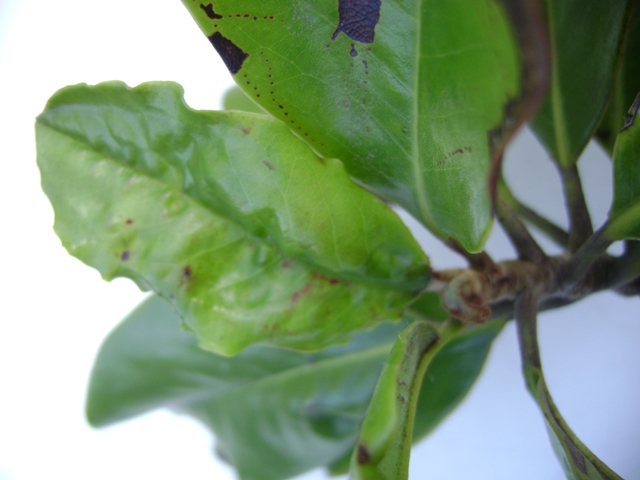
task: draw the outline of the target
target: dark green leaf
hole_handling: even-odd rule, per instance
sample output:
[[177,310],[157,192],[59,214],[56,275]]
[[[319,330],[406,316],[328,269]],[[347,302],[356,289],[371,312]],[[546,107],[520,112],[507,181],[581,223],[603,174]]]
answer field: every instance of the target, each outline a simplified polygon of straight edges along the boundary
[[624,128],[617,138],[613,153],[614,189],[614,198],[606,234],[610,239],[619,240],[629,238],[640,239],[640,121],[638,117],[638,110],[640,106],[640,92],[629,112],[630,116],[626,118],[626,123]]
[[540,370],[535,371],[528,374],[537,377],[535,388],[532,392],[537,401],[544,416],[553,448],[562,465],[568,480],[623,480],[588,449],[577,437],[565,422],[552,399]]
[[565,168],[574,165],[598,125],[611,94],[619,57],[634,0],[546,0],[547,13],[552,56],[552,76],[550,93],[532,123],[534,131],[555,161]]
[[429,363],[438,349],[441,338],[427,322],[418,321],[411,324],[397,339],[380,376],[362,424],[360,434],[351,460],[350,477],[355,480],[408,480],[410,454],[413,436],[414,417],[423,376]]
[[[280,480],[316,467],[334,465],[337,471],[344,471],[345,463],[340,470],[337,463],[352,453],[360,426],[381,370],[394,342],[406,323],[383,324],[372,331],[359,334],[348,346],[334,347],[311,354],[265,346],[252,346],[231,359],[200,350],[192,336],[178,328],[179,319],[168,303],[157,297],[151,297],[112,332],[103,345],[94,366],[88,395],[87,414],[92,425],[105,425],[144,413],[155,408],[166,407],[195,416],[209,426],[218,438],[219,448],[238,470],[243,479]],[[457,404],[468,388],[471,371],[479,371],[488,348],[502,322],[465,331],[444,345],[433,360],[425,376],[419,406],[422,411],[417,412],[415,435],[422,435]],[[424,401],[425,392],[433,398]]]
[[468,327],[448,342],[436,355],[429,365],[422,386],[415,417],[414,432],[414,441],[418,441],[428,435],[450,413],[460,404],[471,388],[481,372],[494,340],[501,331],[505,322],[501,320],[496,320],[480,326]]
[[[491,204],[488,178],[505,142],[537,103],[544,76],[540,76],[541,44],[531,0],[500,1],[454,0],[442,1],[394,0],[359,2],[314,0],[302,2],[218,0],[214,3],[182,0],[227,65],[239,86],[258,103],[286,124],[324,156],[342,159],[351,175],[379,195],[404,207],[442,238],[455,238],[466,250],[480,251],[491,227]],[[518,48],[525,50],[522,63]]]
[[405,226],[389,207],[353,183],[337,160],[320,159],[277,120],[264,116],[237,112],[194,112],[184,104],[181,88],[175,84],[145,84],[131,90],[121,83],[106,83],[95,87],[79,86],[63,89],[51,99],[37,123],[38,159],[44,188],[56,211],[55,229],[69,252],[98,269],[106,279],[124,275],[170,299],[190,330],[194,331],[203,347],[232,355],[249,344],[262,341],[313,350],[345,340],[349,332],[380,320],[397,319],[414,292],[424,287],[430,275],[425,256]]
[[597,137],[612,156],[616,137],[624,125],[624,120],[628,108],[633,102],[640,89],[640,13],[636,9],[631,20],[621,65],[617,77],[612,97],[603,119],[597,131]]
[[241,90],[236,86],[235,86],[224,92],[222,100],[223,110],[234,110],[255,113],[262,114],[266,113]]
[[200,350],[191,335],[180,330],[178,317],[163,299],[152,297],[131,314],[106,340],[95,362],[88,393],[87,414],[92,425],[105,425],[160,407],[168,407],[194,416],[203,422],[216,434],[220,446],[243,480],[283,479],[332,462],[352,449],[363,416],[380,371],[395,339],[402,329],[401,324],[384,324],[374,331],[361,334],[349,346],[337,347],[311,354],[265,346],[254,346],[231,358]]
[[557,409],[547,388],[541,365],[540,353],[537,337],[537,307],[539,298],[532,292],[526,290],[517,298],[515,306],[515,313],[526,385],[542,411],[553,448],[569,480],[623,480],[593,454],[579,439],[568,426]]

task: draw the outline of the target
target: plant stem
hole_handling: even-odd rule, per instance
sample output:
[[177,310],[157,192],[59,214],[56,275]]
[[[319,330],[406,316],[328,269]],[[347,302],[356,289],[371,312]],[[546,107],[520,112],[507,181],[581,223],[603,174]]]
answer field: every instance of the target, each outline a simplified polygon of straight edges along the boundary
[[570,224],[568,243],[568,251],[572,253],[578,250],[587,240],[593,233],[593,228],[583,192],[580,176],[576,164],[569,166],[559,167],[561,175]]
[[499,196],[496,202],[496,212],[499,220],[510,239],[521,260],[527,260],[536,263],[541,263],[547,261],[547,256],[517,216],[509,207]]
[[518,332],[518,336],[523,366],[528,389],[535,398],[541,365],[539,348],[537,338],[537,319],[539,296],[531,289],[526,289],[516,298],[514,311]]
[[608,225],[606,224],[593,234],[586,240],[575,254],[570,257],[568,261],[564,263],[558,274],[558,281],[565,291],[574,287],[590,268],[598,257],[602,255],[613,242],[605,236],[605,230]]
[[498,189],[500,196],[515,213],[523,220],[529,223],[540,231],[561,247],[566,248],[569,241],[569,233],[565,230],[522,203],[513,195],[503,179],[499,185]]

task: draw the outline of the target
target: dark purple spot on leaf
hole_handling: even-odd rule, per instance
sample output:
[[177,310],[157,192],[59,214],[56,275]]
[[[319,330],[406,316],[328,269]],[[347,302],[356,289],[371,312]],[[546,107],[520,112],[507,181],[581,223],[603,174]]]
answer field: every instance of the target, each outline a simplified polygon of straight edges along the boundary
[[358,444],[358,448],[357,459],[358,464],[362,465],[370,462],[371,458],[370,453],[367,448],[367,447],[362,444]]
[[358,54],[357,50],[355,49],[355,45],[353,44],[351,44],[351,48],[350,53],[351,57],[356,57]]
[[204,4],[200,4],[200,6],[210,19],[219,19],[223,18],[222,15],[217,14],[215,13],[213,8],[213,4],[210,3],[205,6]]
[[380,12],[381,0],[339,0],[339,23],[337,28],[332,37],[334,41],[340,32],[344,33],[353,40],[363,43],[372,43],[374,40],[374,30],[379,20]]
[[191,277],[192,273],[190,266],[185,266],[183,269],[183,276],[185,279],[189,279]]
[[235,74],[242,68],[242,64],[249,55],[231,41],[218,32],[216,32],[208,38],[211,43],[216,50],[231,73]]
[[122,252],[121,256],[121,260],[125,261],[129,259],[130,257],[130,252],[127,250],[126,250]]

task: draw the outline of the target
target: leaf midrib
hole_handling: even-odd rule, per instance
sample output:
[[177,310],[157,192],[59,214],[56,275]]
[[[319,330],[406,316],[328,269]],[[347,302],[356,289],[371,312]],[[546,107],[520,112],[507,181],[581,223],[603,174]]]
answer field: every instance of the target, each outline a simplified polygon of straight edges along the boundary
[[[141,170],[127,163],[121,159],[101,151],[85,139],[79,136],[59,128],[47,122],[40,117],[37,118],[36,123],[83,146],[88,150],[96,154],[120,168],[125,168],[133,173],[149,180],[160,184],[187,198],[198,206],[211,214],[216,216],[240,229],[251,241],[257,242],[275,250],[284,258],[293,258],[303,266],[308,271],[322,274],[326,273],[326,271],[302,258],[296,257],[291,257],[288,253],[284,252],[276,245],[256,236],[243,225],[239,223],[234,219],[203,203],[179,187]],[[375,281],[367,282],[361,279],[359,283],[366,284],[379,285]],[[333,275],[340,275],[336,272],[329,272]]]
[[416,36],[413,87],[412,89],[413,97],[412,142],[410,159],[412,163],[418,210],[422,220],[427,224],[433,226],[434,223],[428,209],[428,204],[425,193],[425,188],[420,161],[421,155],[419,137],[419,129],[420,107],[419,97],[420,73],[420,62],[422,55],[422,44],[421,37],[422,17],[421,13],[424,0],[416,0],[417,11],[415,12],[416,24]]

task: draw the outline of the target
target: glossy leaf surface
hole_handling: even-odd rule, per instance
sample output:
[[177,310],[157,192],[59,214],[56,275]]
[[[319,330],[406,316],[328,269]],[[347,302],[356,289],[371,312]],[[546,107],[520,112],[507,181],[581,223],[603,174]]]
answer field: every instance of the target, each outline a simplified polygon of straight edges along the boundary
[[613,0],[609,1],[591,0],[546,0],[546,5],[552,56],[552,68],[551,87],[547,98],[532,123],[533,130],[556,162],[565,168],[574,165],[598,125],[611,94],[631,8],[635,0]]
[[96,269],[107,279],[123,275],[169,299],[205,348],[231,354],[260,340],[310,350],[346,340],[349,332],[380,320],[397,319],[412,292],[424,286],[430,276],[425,256],[405,226],[389,207],[350,181],[339,161],[319,158],[275,119],[241,112],[196,112],[184,105],[181,88],[174,84],[145,84],[132,90],[117,82],[93,86],[66,87],[52,98],[37,123],[38,157],[44,188],[56,211],[55,229],[68,251]]
[[638,110],[640,106],[640,92],[626,117],[626,125],[618,135],[613,154],[614,198],[612,207],[609,217],[609,225],[606,231],[607,236],[613,239],[618,240],[629,238],[640,239],[640,121],[638,117]]
[[624,126],[624,121],[628,108],[633,102],[640,89],[640,13],[637,6],[630,23],[630,25],[621,65],[617,76],[613,94],[606,112],[597,132],[597,136],[601,143],[612,156],[613,148],[618,134]]
[[[286,478],[320,466],[334,464],[352,452],[360,426],[381,370],[394,342],[407,323],[384,324],[372,331],[360,334],[347,346],[334,347],[311,354],[265,346],[252,346],[231,359],[198,349],[192,335],[178,329],[179,318],[167,302],[157,297],[151,297],[110,334],[101,349],[94,366],[88,395],[87,414],[92,425],[107,425],[163,406],[192,415],[204,422],[218,438],[219,450],[233,464],[243,479],[277,480]],[[480,368],[498,328],[494,325],[464,332],[447,343],[438,353],[428,369],[429,391],[439,397],[443,406],[447,391],[451,394],[450,405],[426,415],[441,420],[460,400],[467,390],[453,387],[466,371]]]
[[411,324],[397,339],[382,371],[362,425],[360,433],[351,461],[350,478],[354,480],[408,480],[409,461],[413,435],[413,427],[415,412],[423,376],[429,362],[437,351],[440,337],[428,323],[419,321]]
[[512,28],[509,15],[523,22],[529,21],[532,1],[522,0],[508,2],[467,0],[431,1],[406,0],[368,1],[294,1],[218,0],[211,2],[182,0],[227,65],[239,86],[260,105],[287,125],[325,157],[341,158],[350,174],[375,193],[404,207],[442,238],[453,238],[470,251],[480,250],[491,226],[491,204],[488,183],[493,156],[528,114],[537,98],[535,94],[520,98],[525,89],[530,95],[543,83],[537,76],[539,55],[526,56],[535,64],[522,65],[518,45],[533,50],[540,48],[537,28],[525,23]]

